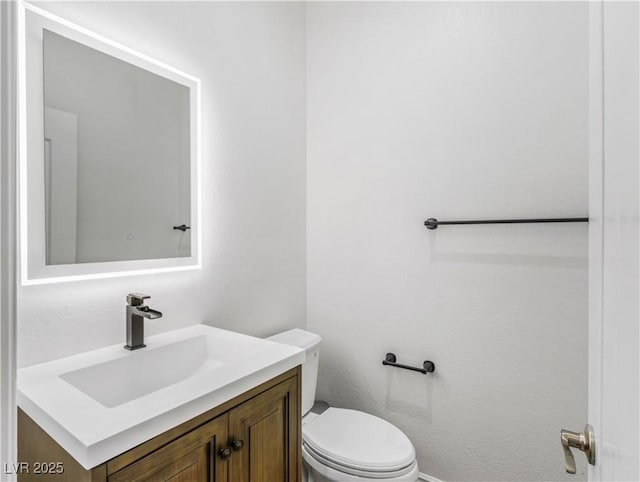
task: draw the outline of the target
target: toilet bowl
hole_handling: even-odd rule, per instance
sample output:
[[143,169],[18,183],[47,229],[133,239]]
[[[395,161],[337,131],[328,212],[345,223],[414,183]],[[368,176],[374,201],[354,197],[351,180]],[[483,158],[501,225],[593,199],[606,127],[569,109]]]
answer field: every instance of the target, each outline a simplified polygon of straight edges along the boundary
[[307,482],[404,481],[414,482],[418,480],[418,466],[413,445],[402,431],[387,421],[373,415],[361,411],[330,407],[312,411],[315,396],[318,365],[320,336],[304,330],[294,329],[267,338],[273,341],[303,348],[306,352],[306,359],[302,366],[302,436],[303,440],[302,453],[304,468]]

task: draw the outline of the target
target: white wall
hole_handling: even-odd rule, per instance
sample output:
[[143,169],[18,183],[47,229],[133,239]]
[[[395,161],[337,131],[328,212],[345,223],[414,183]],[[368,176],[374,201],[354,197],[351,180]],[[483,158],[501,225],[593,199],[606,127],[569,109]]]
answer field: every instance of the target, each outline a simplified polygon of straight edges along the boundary
[[200,322],[261,336],[294,326],[305,326],[305,6],[297,3],[284,3],[84,2],[56,3],[42,2],[41,7],[202,79],[203,239],[203,270],[103,280],[23,287],[19,289],[19,366],[23,366],[124,341],[126,293],[137,291],[151,295],[150,306],[163,312],[164,318],[145,324],[148,335]]
[[[421,472],[446,480],[585,480],[585,458],[577,453],[578,476],[565,475],[559,429],[580,430],[586,422],[587,342],[587,228],[584,224],[443,227],[428,232],[421,223],[430,216],[442,219],[585,216],[588,208],[587,4],[573,3],[428,3],[312,3],[307,6],[307,171],[308,327],[323,337],[318,397],[336,405],[365,410],[385,417],[405,431],[416,446]],[[428,358],[436,363],[436,373],[428,376],[381,366],[381,361],[388,350],[396,353],[400,362],[418,364]]]

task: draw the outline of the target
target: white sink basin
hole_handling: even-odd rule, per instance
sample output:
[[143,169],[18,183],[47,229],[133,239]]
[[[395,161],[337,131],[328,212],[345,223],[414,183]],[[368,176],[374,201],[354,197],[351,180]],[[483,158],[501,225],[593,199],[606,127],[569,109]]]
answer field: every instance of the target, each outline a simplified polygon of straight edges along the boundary
[[[107,407],[114,407],[169,386],[183,381],[192,376],[198,376],[206,372],[208,376],[215,376],[215,369],[226,368],[244,354],[242,350],[211,336],[201,335],[155,348],[141,350],[135,355],[111,360],[84,368],[61,374],[61,378]],[[114,380],[116,384],[106,384],[104,380]]]
[[128,351],[120,344],[25,368],[18,371],[18,405],[87,469],[91,468],[123,452],[304,362],[304,351],[293,347],[204,325],[195,326],[150,337],[145,340],[147,347],[133,352]]

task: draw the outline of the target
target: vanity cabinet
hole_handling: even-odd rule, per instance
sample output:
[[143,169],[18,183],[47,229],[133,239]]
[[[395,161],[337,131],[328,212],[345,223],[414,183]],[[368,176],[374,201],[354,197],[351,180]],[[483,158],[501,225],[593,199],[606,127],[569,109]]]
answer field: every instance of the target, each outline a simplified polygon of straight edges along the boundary
[[63,462],[64,472],[57,474],[19,474],[19,482],[49,480],[76,482],[169,482],[299,482],[301,478],[301,448],[300,367],[297,367],[136,447],[90,470],[84,469],[32,420],[21,411],[19,419],[19,461],[31,464],[35,462]]

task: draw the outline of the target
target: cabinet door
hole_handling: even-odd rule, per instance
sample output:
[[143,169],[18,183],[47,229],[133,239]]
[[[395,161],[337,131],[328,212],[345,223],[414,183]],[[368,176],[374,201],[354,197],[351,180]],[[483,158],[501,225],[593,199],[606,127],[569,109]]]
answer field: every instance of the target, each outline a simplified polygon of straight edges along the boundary
[[225,414],[188,433],[136,462],[109,476],[108,481],[113,482],[222,482],[227,482],[227,469],[228,463],[219,456],[220,450],[227,447],[228,437],[228,418]]
[[230,459],[229,482],[293,482],[299,480],[300,465],[299,442],[300,431],[299,422],[300,416],[298,378],[292,378],[247,401],[229,412],[229,440],[234,452]]

